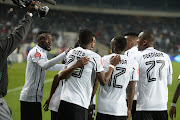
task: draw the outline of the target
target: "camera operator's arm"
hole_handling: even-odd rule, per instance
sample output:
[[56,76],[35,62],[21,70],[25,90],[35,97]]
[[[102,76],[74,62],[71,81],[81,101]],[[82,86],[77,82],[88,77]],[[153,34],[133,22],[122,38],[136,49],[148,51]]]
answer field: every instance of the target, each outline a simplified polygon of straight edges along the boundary
[[32,2],[28,7],[28,13],[24,16],[23,20],[22,20],[14,31],[8,36],[1,41],[1,44],[4,51],[5,56],[9,56],[18,46],[23,40],[26,36],[29,31],[31,25],[33,21],[32,18],[32,13],[34,13],[35,12],[34,5],[31,4],[34,3],[38,6],[41,4],[37,1],[36,2]]

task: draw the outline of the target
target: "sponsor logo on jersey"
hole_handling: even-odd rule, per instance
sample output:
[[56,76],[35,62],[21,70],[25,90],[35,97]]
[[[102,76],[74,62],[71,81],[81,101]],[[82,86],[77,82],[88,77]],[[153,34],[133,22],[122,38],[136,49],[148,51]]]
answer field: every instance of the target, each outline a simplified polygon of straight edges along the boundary
[[38,52],[37,51],[34,55],[35,58],[40,57],[41,57],[41,54]]

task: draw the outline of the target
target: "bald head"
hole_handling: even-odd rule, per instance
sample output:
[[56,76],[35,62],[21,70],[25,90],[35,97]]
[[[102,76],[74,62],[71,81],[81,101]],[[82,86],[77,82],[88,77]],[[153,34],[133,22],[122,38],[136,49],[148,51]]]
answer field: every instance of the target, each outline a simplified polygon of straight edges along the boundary
[[151,31],[146,30],[144,31],[143,32],[143,39],[148,41],[148,44],[153,45],[154,45],[155,36],[154,35]]
[[138,37],[138,50],[143,50],[149,47],[153,47],[154,45],[155,36],[154,35],[151,31],[144,31],[140,33]]

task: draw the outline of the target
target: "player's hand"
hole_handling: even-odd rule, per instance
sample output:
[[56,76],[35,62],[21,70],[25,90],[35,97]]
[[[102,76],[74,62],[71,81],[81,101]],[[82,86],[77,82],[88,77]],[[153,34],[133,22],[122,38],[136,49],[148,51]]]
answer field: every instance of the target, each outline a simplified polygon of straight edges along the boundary
[[116,67],[117,63],[118,65],[121,60],[120,55],[115,55],[117,56],[112,56],[110,60],[110,65],[111,63],[114,67],[115,65]]
[[171,107],[169,113],[170,118],[173,120],[173,117],[176,118],[176,107],[172,106]]
[[93,104],[89,105],[88,112],[88,118],[91,119],[92,119],[93,111],[93,105],[91,105]]
[[51,98],[48,98],[43,106],[44,110],[44,111],[48,111],[50,109],[48,109]]
[[90,59],[90,57],[89,59],[86,55],[85,57],[81,57],[76,63],[76,68],[81,67],[87,64],[88,64],[88,63]]
[[65,51],[66,54],[72,49],[74,48],[70,47]]
[[32,1],[28,7],[27,6],[27,11],[31,13],[35,13],[40,5],[42,3],[38,1]]
[[128,116],[127,120],[130,120],[131,116],[131,110],[128,110],[127,112]]

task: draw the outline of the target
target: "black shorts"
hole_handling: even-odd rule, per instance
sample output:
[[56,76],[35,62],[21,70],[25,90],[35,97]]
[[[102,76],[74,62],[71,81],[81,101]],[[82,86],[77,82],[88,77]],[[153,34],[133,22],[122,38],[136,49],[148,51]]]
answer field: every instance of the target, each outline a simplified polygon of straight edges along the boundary
[[136,111],[134,118],[134,120],[168,120],[168,115],[167,110],[163,111]]
[[127,120],[127,116],[116,116],[112,115],[104,114],[97,112],[96,120]]
[[88,120],[88,110],[82,107],[75,104],[74,104],[61,100],[58,112],[57,119],[55,120]]
[[51,120],[56,120],[56,119],[58,112],[56,112],[51,110]]
[[20,101],[21,105],[21,120],[42,120],[42,116],[41,103],[39,102],[28,102]]

